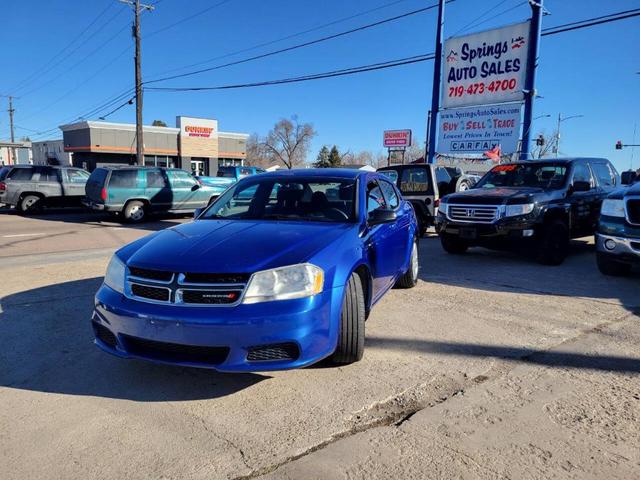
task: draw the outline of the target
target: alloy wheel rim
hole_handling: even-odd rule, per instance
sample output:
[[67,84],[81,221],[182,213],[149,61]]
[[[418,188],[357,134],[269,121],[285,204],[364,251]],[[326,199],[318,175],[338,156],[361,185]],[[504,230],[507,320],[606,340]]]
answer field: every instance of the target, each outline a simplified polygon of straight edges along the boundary
[[418,275],[419,264],[418,263],[418,255],[417,244],[414,242],[412,250],[411,261],[412,275],[414,280],[417,279]]
[[141,219],[143,217],[144,213],[141,207],[136,206],[134,207],[133,207],[130,214],[132,219],[137,220]]

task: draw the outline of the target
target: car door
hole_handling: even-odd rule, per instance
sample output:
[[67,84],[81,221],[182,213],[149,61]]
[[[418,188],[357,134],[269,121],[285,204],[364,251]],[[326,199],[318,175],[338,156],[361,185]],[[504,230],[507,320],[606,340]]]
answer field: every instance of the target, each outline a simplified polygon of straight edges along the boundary
[[592,214],[592,218],[591,218],[594,228],[595,228],[599,219],[601,206],[605,198],[617,187],[618,181],[618,174],[608,162],[603,160],[601,161],[590,161],[589,163],[593,176],[597,183],[597,185],[593,201]]
[[[372,298],[375,301],[391,286],[396,273],[395,256],[393,252],[394,242],[394,234],[396,231],[394,224],[381,224],[377,225],[369,226],[365,239],[365,245],[372,270],[373,284],[373,293]],[[386,209],[387,207],[385,199],[381,189],[376,179],[368,179],[365,196],[366,210],[367,219],[373,211],[379,209]]]
[[391,249],[389,253],[392,258],[389,259],[395,264],[395,276],[396,278],[404,272],[406,266],[405,263],[407,259],[410,246],[410,242],[409,238],[410,232],[410,223],[411,219],[410,214],[411,207],[408,202],[401,202],[399,194],[391,182],[381,178],[378,181],[385,199],[387,208],[392,210],[397,214],[397,219],[393,224],[389,224],[390,233]]
[[166,176],[166,172],[163,170],[158,168],[144,169],[145,181],[145,196],[148,198],[151,205],[151,209],[155,211],[166,211],[171,209],[174,203],[174,197]]
[[[597,213],[596,199],[598,195],[595,187],[595,183],[589,167],[587,163],[582,161],[576,161],[573,165],[571,181],[570,185],[572,186],[569,200],[571,207],[571,224],[574,235],[581,235],[593,231],[594,226],[593,221],[595,208]],[[590,188],[586,191],[576,191],[575,186],[577,182],[585,182],[589,184]]]
[[200,185],[193,176],[182,170],[171,170],[167,172],[173,196],[173,208],[183,210],[193,209],[205,206],[208,200],[203,198],[203,193]]
[[34,167],[34,170],[37,176],[36,181],[36,190],[45,197],[47,205],[54,206],[63,206],[64,194],[60,169],[44,166],[42,167]]
[[85,170],[72,168],[59,169],[62,176],[64,201],[65,205],[69,206],[80,205],[80,201],[85,195],[85,187],[90,175]]

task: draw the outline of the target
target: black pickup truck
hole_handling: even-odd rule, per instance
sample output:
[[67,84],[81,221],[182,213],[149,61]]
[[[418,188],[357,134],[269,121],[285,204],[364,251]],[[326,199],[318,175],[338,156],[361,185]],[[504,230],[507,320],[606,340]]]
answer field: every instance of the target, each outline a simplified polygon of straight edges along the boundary
[[441,199],[436,220],[436,228],[445,251],[455,254],[464,253],[469,247],[480,246],[496,249],[523,248],[534,254],[542,264],[557,265],[563,262],[568,252],[569,240],[595,234],[602,201],[620,182],[618,173],[608,160],[596,158],[571,158],[542,160],[501,164],[493,168],[470,190],[451,194]]

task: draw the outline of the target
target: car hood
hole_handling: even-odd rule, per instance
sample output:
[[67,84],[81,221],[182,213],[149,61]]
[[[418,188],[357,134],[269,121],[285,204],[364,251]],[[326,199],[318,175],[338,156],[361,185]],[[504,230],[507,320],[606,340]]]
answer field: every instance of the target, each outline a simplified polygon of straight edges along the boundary
[[336,241],[352,229],[357,228],[354,224],[319,223],[307,222],[204,220],[199,220],[161,231],[149,236],[148,240],[136,248],[122,249],[129,257],[125,258],[127,265],[151,269],[180,272],[215,273],[248,273],[281,266],[306,262],[316,253]]
[[478,188],[452,194],[445,197],[448,204],[487,204],[492,205],[529,203],[538,194],[545,191],[539,188],[523,188],[499,187],[497,188],[486,188],[488,189]]

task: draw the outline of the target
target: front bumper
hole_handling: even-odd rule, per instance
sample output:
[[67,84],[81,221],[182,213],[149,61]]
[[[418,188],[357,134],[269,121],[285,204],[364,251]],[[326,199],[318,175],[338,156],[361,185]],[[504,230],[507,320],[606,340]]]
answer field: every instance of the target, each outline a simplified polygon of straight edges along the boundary
[[[111,345],[97,337],[95,341],[96,345],[108,353],[124,358],[137,358],[157,362],[215,369],[226,372],[270,371],[303,367],[314,363],[330,355],[336,349],[343,293],[343,287],[331,289],[313,297],[302,299],[268,302],[231,307],[213,306],[207,307],[151,304],[130,299],[103,285],[96,294],[93,317],[94,331],[105,328],[114,335],[115,345]],[[251,361],[247,358],[252,348],[282,345],[295,345],[298,355],[294,358]],[[220,355],[217,360],[208,360],[178,353],[186,350],[206,347],[217,348]],[[140,348],[141,344],[162,345],[164,350],[153,348]],[[165,345],[170,345],[172,351],[166,350]]]
[[640,263],[640,239],[629,238],[596,233],[596,245],[597,251],[608,256],[627,263]]
[[439,212],[436,221],[436,231],[440,234],[445,233],[451,235],[457,236],[466,241],[471,245],[489,245],[508,244],[514,242],[522,241],[526,242],[532,240],[538,232],[539,225],[528,216],[516,217],[501,219],[493,223],[485,223],[457,222],[450,220]]

